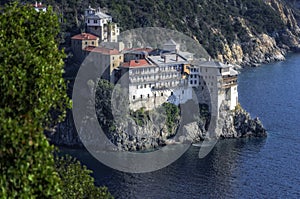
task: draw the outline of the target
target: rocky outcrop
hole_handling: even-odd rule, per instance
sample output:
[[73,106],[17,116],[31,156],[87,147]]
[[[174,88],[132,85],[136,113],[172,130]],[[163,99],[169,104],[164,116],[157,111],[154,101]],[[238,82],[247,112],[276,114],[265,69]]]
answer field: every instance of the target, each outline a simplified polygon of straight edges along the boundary
[[220,113],[219,124],[222,128],[222,132],[220,135],[221,138],[231,138],[252,137],[262,137],[267,136],[266,130],[264,128],[260,120],[257,118],[252,119],[249,113],[247,112],[238,105],[234,111],[230,111],[227,109],[229,108],[224,105],[222,105],[220,109]]
[[280,61],[285,59],[285,55],[289,49],[287,46],[280,48],[277,44],[275,38],[272,37],[266,34],[262,34],[257,36],[252,35],[254,34],[249,34],[249,41],[247,42],[241,43],[237,41],[233,44],[230,47],[228,43],[221,42],[223,45],[222,54],[218,54],[218,59],[222,62],[228,62],[238,64],[245,66],[257,66],[262,63],[269,63],[275,61]]
[[83,147],[82,142],[81,142],[76,130],[73,119],[72,112],[69,110],[67,113],[65,120],[57,125],[50,131],[45,131],[45,133],[50,143],[60,146],[77,147]]
[[[146,121],[144,125],[140,126],[132,118],[127,118],[126,120],[118,121],[118,125],[116,127],[116,131],[109,136],[112,142],[117,146],[118,150],[130,151],[151,150],[170,144],[187,141],[194,142],[198,142],[203,140],[209,135],[207,132],[207,127],[210,121],[203,118],[199,118],[192,122],[185,124],[181,130],[181,135],[174,137],[172,133],[169,132],[167,127],[164,122],[158,123],[151,119]],[[220,109],[219,114],[218,124],[221,128],[221,131],[218,135],[219,138],[225,139],[232,138],[255,137],[263,137],[268,135],[261,122],[258,118],[252,119],[250,115],[238,105],[234,111],[230,111],[228,107],[223,104]],[[75,147],[81,147],[83,146],[77,134],[73,122],[72,115],[70,111],[65,121],[57,126],[55,132],[48,132],[47,135],[52,143],[59,145]],[[177,125],[174,129],[175,131],[178,127]]]
[[[299,51],[300,43],[299,36],[300,30],[298,26],[297,21],[294,16],[293,11],[288,6],[283,4],[280,0],[266,0],[265,3],[271,7],[274,11],[278,12],[281,19],[284,25],[283,29],[279,31],[271,33],[263,33],[257,34],[257,32],[249,27],[248,28],[247,21],[241,17],[231,18],[232,25],[238,23],[242,30],[239,31],[244,33],[241,35],[236,34],[234,41],[229,43],[225,38],[220,41],[222,47],[217,54],[217,59],[223,62],[227,62],[232,63],[239,64],[243,66],[257,66],[263,63],[271,63],[269,62],[284,60],[287,52],[292,51]],[[222,38],[222,35],[219,36]],[[221,29],[219,32],[221,33]]]

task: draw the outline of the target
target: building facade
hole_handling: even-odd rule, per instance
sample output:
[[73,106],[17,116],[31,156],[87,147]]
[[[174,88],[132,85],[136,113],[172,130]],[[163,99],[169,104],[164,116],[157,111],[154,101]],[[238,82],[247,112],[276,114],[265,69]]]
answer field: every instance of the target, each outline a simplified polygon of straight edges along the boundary
[[114,77],[115,75],[113,74],[123,61],[124,59],[123,53],[117,49],[113,48],[109,48],[102,46],[95,47],[93,46],[88,46],[83,49],[83,53],[84,57],[88,59],[87,61],[92,62],[96,67],[100,67],[102,75],[102,78],[110,81],[114,84]]
[[100,8],[95,9],[90,7],[89,8],[85,10],[85,19],[86,31],[95,35],[99,37],[99,41],[102,42],[117,42],[117,38],[119,34],[119,29],[117,25],[117,24],[112,22],[112,17],[108,15],[103,12],[102,13]]
[[83,33],[75,35],[71,39],[71,46],[73,53],[73,54],[77,60],[81,60],[85,58],[84,49],[87,47],[97,47],[99,42],[99,38],[96,36],[92,34],[88,33]]
[[[173,43],[168,42],[168,52],[158,55],[151,55],[151,51],[143,49],[137,50],[138,49],[128,50],[124,53],[124,62],[119,68],[123,77],[125,74],[128,79],[129,97],[130,108],[136,110],[143,107],[147,109],[152,109],[167,101],[177,105],[184,103],[193,98],[196,89],[201,95],[198,99],[199,103],[209,103],[212,112],[217,113],[222,103],[226,103],[230,110],[234,109],[238,102],[237,81],[237,72],[230,66],[214,61],[191,60],[191,56],[187,53],[178,51],[178,45]],[[170,47],[172,43],[172,49]]]

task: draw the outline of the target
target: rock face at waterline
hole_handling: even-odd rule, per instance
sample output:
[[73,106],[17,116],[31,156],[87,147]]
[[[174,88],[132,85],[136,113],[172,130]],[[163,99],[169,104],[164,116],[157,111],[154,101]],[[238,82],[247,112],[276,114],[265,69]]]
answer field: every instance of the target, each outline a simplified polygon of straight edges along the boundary
[[[185,125],[181,130],[183,135],[174,137],[174,133],[178,127],[180,122],[178,121],[173,127],[171,131],[165,123],[158,123],[153,120],[145,119],[142,126],[135,120],[131,118],[128,118],[122,122],[119,121],[115,131],[108,133],[108,136],[112,142],[116,145],[119,150],[132,151],[153,149],[177,142],[182,142],[187,140],[193,142],[197,142],[202,140],[208,135],[207,130],[210,121],[208,117],[199,117],[198,119]],[[231,138],[254,137],[263,137],[267,135],[266,131],[258,118],[252,119],[249,114],[239,106],[233,111],[228,110],[228,107],[223,105],[220,109],[218,122],[221,127],[221,132],[217,137],[224,139]],[[77,147],[81,147],[83,146],[77,134],[73,121],[72,114],[69,113],[65,121],[56,127],[56,132],[48,132],[47,134],[52,143],[59,145]],[[92,145],[97,143],[97,138],[88,137],[87,140]]]
[[247,112],[238,105],[235,109],[234,111],[228,111],[228,110],[225,106],[221,106],[220,111],[219,125],[222,127],[222,134],[219,136],[222,138],[230,138],[251,137],[260,137],[267,136],[266,130],[264,128],[260,120],[257,118],[252,119],[249,113]]

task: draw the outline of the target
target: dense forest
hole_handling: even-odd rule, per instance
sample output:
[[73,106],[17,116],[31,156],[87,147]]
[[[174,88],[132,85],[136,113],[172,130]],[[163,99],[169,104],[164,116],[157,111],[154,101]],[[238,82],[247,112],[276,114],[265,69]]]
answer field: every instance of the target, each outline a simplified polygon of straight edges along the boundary
[[[284,30],[286,24],[281,20],[280,15],[277,11],[273,9],[262,0],[191,0],[187,1],[175,0],[140,0],[136,1],[130,0],[89,0],[85,1],[79,0],[44,0],[43,4],[52,5],[56,11],[61,15],[62,23],[62,42],[68,45],[70,36],[80,32],[84,31],[83,18],[84,9],[90,5],[94,7],[100,6],[104,11],[112,16],[114,21],[118,23],[121,28],[121,31],[141,27],[155,26],[167,28],[179,31],[191,36],[195,36],[199,42],[203,45],[210,55],[214,57],[223,50],[220,41],[224,41],[230,45],[235,42],[243,42],[249,40],[246,27],[255,34],[266,33],[270,35]],[[25,1],[31,3],[35,1]]]

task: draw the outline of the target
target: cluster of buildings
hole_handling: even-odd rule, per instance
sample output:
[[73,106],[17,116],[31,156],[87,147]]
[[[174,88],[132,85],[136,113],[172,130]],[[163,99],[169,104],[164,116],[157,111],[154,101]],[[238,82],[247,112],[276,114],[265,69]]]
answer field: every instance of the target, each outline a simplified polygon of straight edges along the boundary
[[198,93],[203,92],[203,101],[209,100],[213,106],[210,108],[218,110],[222,102],[226,102],[230,110],[234,109],[238,102],[237,81],[237,73],[232,66],[215,61],[200,59],[195,59],[191,53],[180,51],[180,45],[171,39],[163,44],[161,49],[143,48],[125,48],[123,43],[118,41],[118,36],[120,31],[116,23],[112,22],[112,17],[102,12],[100,8],[94,9],[89,7],[85,12],[85,18],[86,32],[71,37],[73,56],[82,61],[87,58],[92,60],[99,67],[103,69],[103,73],[102,78],[106,79],[113,83],[117,83],[121,77],[128,79],[129,101],[130,109],[135,110],[143,107],[147,109],[152,109],[167,101],[177,105],[183,103],[193,98],[196,89]]

